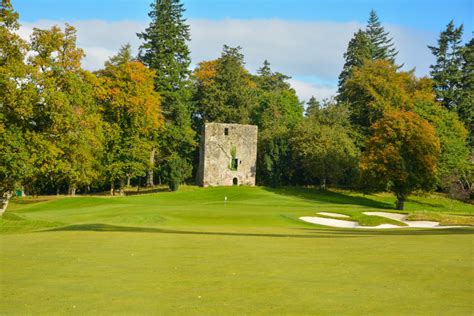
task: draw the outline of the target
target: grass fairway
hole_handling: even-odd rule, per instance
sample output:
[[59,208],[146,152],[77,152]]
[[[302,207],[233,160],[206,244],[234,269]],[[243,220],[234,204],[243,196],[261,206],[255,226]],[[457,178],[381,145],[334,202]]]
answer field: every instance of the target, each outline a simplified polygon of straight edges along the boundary
[[[462,228],[439,230],[400,229],[384,231],[331,229],[298,221],[299,216],[310,216],[321,210],[346,214],[366,225],[389,223],[387,219],[362,215],[364,211],[393,211],[394,198],[389,195],[364,196],[342,192],[319,192],[307,189],[224,188],[204,189],[186,187],[178,193],[161,193],[120,198],[87,197],[16,201],[0,221],[0,314],[203,314],[207,315],[248,314],[333,315],[337,314],[430,315],[473,315],[474,308],[474,228]],[[472,217],[474,206],[446,200],[439,195],[409,200],[406,206],[409,213]]]

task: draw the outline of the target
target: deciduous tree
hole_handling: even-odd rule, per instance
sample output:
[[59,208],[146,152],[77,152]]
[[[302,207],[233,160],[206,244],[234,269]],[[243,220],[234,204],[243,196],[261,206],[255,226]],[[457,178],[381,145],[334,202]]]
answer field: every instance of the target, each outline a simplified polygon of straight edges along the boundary
[[388,190],[394,193],[397,199],[396,205],[398,210],[403,210],[404,202],[409,195],[416,190],[432,190],[436,183],[436,172],[440,148],[440,144],[434,128],[426,121],[413,112],[387,112],[372,128],[372,136],[367,140],[366,150],[363,154],[360,165],[363,180],[366,186],[373,189],[383,191]]
[[310,183],[314,183],[317,179],[322,189],[326,187],[327,182],[333,184],[337,184],[343,175],[356,167],[359,153],[351,136],[350,126],[348,118],[348,111],[342,106],[333,103],[329,103],[319,111],[309,116],[293,130],[291,141],[293,155],[295,160],[301,164],[304,173]]
[[255,80],[257,87],[257,104],[252,112],[251,122],[259,127],[257,166],[257,179],[259,183],[271,186],[289,185],[294,172],[293,167],[292,155],[289,140],[290,131],[303,119],[303,107],[296,94],[287,81],[290,77],[271,70],[269,61],[265,61],[263,66],[259,70]]
[[19,16],[9,0],[1,0],[0,5],[0,213],[3,213],[14,190],[20,188],[39,171],[35,167],[35,155],[31,153],[37,145],[35,141],[33,115],[35,103],[39,101],[35,85],[31,79],[34,69],[24,62],[29,48],[28,44],[17,33],[20,26],[18,20]]
[[41,165],[41,172],[44,180],[48,180],[54,185],[58,186],[63,182],[69,186],[69,193],[73,195],[79,186],[87,186],[98,177],[97,162],[102,152],[102,124],[94,93],[94,76],[81,68],[81,60],[84,55],[84,51],[76,46],[76,30],[71,26],[67,24],[63,32],[59,27],[55,26],[48,30],[34,29],[31,39],[32,54],[29,59],[30,64],[36,69],[35,85],[41,100],[36,104],[34,116],[35,129],[43,135],[49,143],[48,152],[57,155],[45,157]]
[[102,82],[103,90],[101,96],[104,120],[108,123],[107,143],[106,150],[107,175],[113,188],[116,181],[120,181],[120,190],[123,194],[123,188],[133,177],[144,176],[151,167],[150,154],[155,148],[154,136],[162,130],[163,124],[163,118],[160,106],[160,96],[154,89],[155,71],[149,69],[140,62],[132,59],[130,45],[123,46],[117,56],[112,57],[105,65],[104,69],[97,73]]

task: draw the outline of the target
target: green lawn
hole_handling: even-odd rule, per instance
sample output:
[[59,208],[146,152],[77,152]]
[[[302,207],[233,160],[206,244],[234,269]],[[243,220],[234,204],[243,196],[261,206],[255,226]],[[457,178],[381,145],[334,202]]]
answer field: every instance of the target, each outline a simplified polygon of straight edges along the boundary
[[[208,188],[183,187],[182,191],[112,198],[107,197],[47,198],[15,200],[0,222],[0,314],[171,314],[240,315],[244,314],[309,315],[364,314],[405,315],[474,315],[474,228],[460,228],[441,230],[400,229],[396,230],[365,230],[331,229],[298,221],[299,216],[310,216],[322,211],[347,214],[365,226],[391,222],[384,218],[364,216],[363,211],[393,211],[394,197],[385,194],[366,196],[340,191],[323,192],[298,188],[273,189],[261,188]],[[426,218],[454,218],[464,223],[470,223],[474,214],[474,206],[446,199],[439,195],[414,197],[406,203],[406,212]]]

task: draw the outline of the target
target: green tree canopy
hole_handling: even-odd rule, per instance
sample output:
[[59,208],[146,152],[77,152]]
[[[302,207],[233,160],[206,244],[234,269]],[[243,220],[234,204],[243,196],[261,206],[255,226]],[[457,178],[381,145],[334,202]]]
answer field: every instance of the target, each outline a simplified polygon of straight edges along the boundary
[[259,127],[259,132],[257,158],[257,176],[258,182],[266,185],[275,186],[289,184],[293,173],[293,165],[289,137],[291,131],[303,118],[303,107],[296,94],[287,81],[290,77],[280,73],[271,71],[269,62],[265,61],[263,66],[259,69],[255,81],[257,85],[257,104],[252,111],[251,122]]
[[240,123],[242,124],[249,123],[250,115],[257,102],[256,97],[256,84],[253,77],[244,67],[244,58],[240,47],[233,48],[225,45],[221,56],[218,60],[204,62],[200,63],[194,73],[196,80],[197,89],[196,98],[196,110],[194,116],[196,119],[196,125],[200,128],[204,122]]
[[311,183],[318,181],[322,188],[325,188],[327,183],[336,184],[340,181],[343,176],[355,168],[359,153],[352,138],[348,116],[348,111],[342,106],[335,103],[328,103],[317,112],[315,112],[303,120],[292,132],[291,142],[293,155],[296,162],[300,164],[307,179]]
[[69,192],[74,195],[77,186],[87,186],[97,178],[97,162],[100,158],[102,142],[102,125],[100,113],[96,103],[94,89],[94,76],[81,69],[81,60],[84,55],[84,51],[76,46],[76,30],[71,26],[66,24],[64,31],[55,25],[50,30],[34,29],[31,39],[31,47],[34,53],[29,57],[29,62],[37,71],[35,82],[40,98],[35,108],[35,126],[45,137],[49,143],[47,152],[57,154],[46,158],[41,167],[43,180],[57,186],[64,182],[69,186]]

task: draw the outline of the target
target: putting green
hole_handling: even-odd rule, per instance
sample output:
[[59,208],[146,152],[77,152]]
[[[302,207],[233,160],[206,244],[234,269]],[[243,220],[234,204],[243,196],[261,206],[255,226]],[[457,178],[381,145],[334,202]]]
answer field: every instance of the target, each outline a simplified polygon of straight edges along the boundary
[[[54,199],[41,202],[28,201],[14,202],[0,224],[0,286],[0,310],[2,314],[202,314],[211,315],[234,314],[382,314],[386,315],[417,314],[469,315],[473,313],[474,277],[474,229],[420,230],[413,229],[376,231],[329,229],[299,221],[298,217],[326,211],[349,215],[375,225],[384,219],[362,215],[364,211],[391,211],[393,199],[390,195],[362,196],[339,192],[319,192],[307,189],[224,188],[202,189],[188,187],[177,193],[161,193],[123,198],[87,197]],[[407,210],[468,215],[474,210],[472,206],[433,196],[407,201]]]

